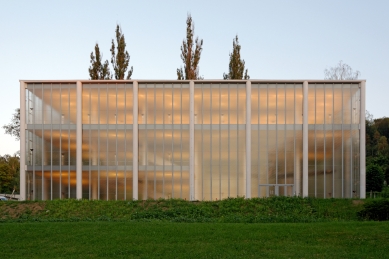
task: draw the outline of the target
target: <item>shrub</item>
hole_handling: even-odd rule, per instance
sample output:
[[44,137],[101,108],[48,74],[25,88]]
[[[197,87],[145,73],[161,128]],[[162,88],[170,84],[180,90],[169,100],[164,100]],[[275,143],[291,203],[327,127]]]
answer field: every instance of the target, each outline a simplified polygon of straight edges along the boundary
[[366,191],[381,192],[381,191],[383,187],[385,178],[382,170],[381,167],[376,164],[369,164],[366,169]]
[[374,199],[376,200],[371,200],[365,203],[364,205],[364,209],[358,212],[358,217],[362,220],[367,220],[384,221],[389,220],[389,199]]

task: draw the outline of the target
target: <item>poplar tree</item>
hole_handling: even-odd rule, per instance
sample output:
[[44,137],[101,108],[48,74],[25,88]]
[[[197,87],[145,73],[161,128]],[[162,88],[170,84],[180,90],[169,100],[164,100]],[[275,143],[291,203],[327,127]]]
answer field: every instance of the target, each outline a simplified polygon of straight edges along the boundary
[[[110,50],[112,55],[111,61],[115,74],[115,79],[119,80],[123,80],[124,78],[129,65],[130,60],[130,56],[128,52],[126,50],[126,45],[124,35],[119,25],[117,25],[116,30],[116,46],[114,40],[112,40],[112,45]],[[131,69],[128,72],[126,78],[127,79],[131,79],[132,74],[133,72],[133,68],[131,65]]]
[[91,80],[111,79],[112,77],[110,73],[109,64],[108,60],[105,61],[103,65],[101,61],[102,57],[100,53],[99,45],[97,43],[95,46],[95,55],[92,51],[90,55],[91,60],[90,61],[91,65],[89,68],[89,75]]
[[239,44],[238,37],[236,34],[236,36],[233,40],[233,50],[230,54],[229,70],[228,74],[223,73],[223,77],[225,80],[234,79],[239,79],[237,80],[246,79],[244,80],[250,79],[250,75],[249,77],[247,68],[245,71],[245,62],[242,58],[241,60],[240,53],[241,47]]
[[182,43],[181,50],[181,58],[184,64],[184,70],[182,67],[177,70],[177,76],[178,80],[189,80],[204,79],[199,76],[199,63],[201,55],[202,50],[203,40],[196,37],[195,41],[193,40],[194,36],[194,23],[192,22],[192,18],[189,13],[186,22],[187,26],[186,33],[186,40],[184,39]]

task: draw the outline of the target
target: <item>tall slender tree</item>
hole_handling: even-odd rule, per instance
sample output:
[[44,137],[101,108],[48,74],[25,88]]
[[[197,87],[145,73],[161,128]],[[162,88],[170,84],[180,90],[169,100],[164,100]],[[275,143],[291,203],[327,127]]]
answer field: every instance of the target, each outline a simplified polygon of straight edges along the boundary
[[96,42],[95,49],[95,55],[92,51],[90,55],[91,60],[90,61],[91,65],[89,68],[89,75],[91,80],[112,79],[112,77],[110,73],[109,64],[108,60],[105,61],[103,65],[101,61],[102,57],[100,53],[99,45]]
[[233,50],[230,54],[229,70],[228,74],[223,73],[223,77],[225,80],[232,79],[249,79],[250,77],[248,74],[248,70],[246,69],[245,71],[245,62],[242,58],[241,60],[240,53],[241,47],[239,44],[238,37],[236,34],[236,36],[233,40]]
[[[125,78],[125,75],[129,65],[130,60],[130,56],[128,52],[126,51],[126,47],[125,38],[119,25],[117,25],[116,30],[116,46],[114,40],[112,40],[112,45],[110,50],[112,55],[111,61],[115,74],[115,79],[122,80]],[[127,79],[131,79],[131,77],[133,72],[133,68],[131,65],[131,69],[128,72],[126,78]]]
[[186,22],[187,26],[186,33],[186,40],[184,39],[182,43],[181,50],[181,58],[184,64],[184,70],[182,67],[177,70],[177,76],[178,80],[189,80],[204,79],[199,76],[199,63],[201,55],[202,50],[203,40],[196,37],[195,41],[193,40],[194,36],[194,23],[192,22],[192,18],[190,14],[188,14]]

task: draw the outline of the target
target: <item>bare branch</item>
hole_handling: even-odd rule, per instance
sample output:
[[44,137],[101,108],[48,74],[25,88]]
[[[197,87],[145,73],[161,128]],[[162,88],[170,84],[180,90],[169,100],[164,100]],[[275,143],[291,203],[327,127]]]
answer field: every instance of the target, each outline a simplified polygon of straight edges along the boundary
[[358,70],[354,72],[350,66],[346,64],[341,60],[336,67],[332,67],[324,70],[325,78],[325,79],[332,80],[357,80],[361,74]]

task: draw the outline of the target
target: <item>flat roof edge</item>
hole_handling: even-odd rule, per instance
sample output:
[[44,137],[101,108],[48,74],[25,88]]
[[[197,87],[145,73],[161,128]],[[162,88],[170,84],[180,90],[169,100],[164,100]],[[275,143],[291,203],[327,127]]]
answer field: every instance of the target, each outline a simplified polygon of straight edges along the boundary
[[166,83],[189,83],[190,81],[194,81],[200,83],[229,83],[227,82],[240,83],[246,82],[248,81],[256,83],[302,83],[306,81],[309,83],[357,83],[366,82],[366,79],[354,80],[336,80],[314,79],[282,79],[278,80],[274,79],[261,79],[239,80],[225,80],[219,79],[197,80],[169,80],[165,79],[157,80],[152,79],[152,80],[143,79],[121,80],[97,80],[77,79],[72,80],[19,80],[19,82],[28,83],[74,83],[78,82],[85,83],[115,83],[113,82],[122,83],[129,83],[133,82],[144,83],[159,83],[157,82]]

